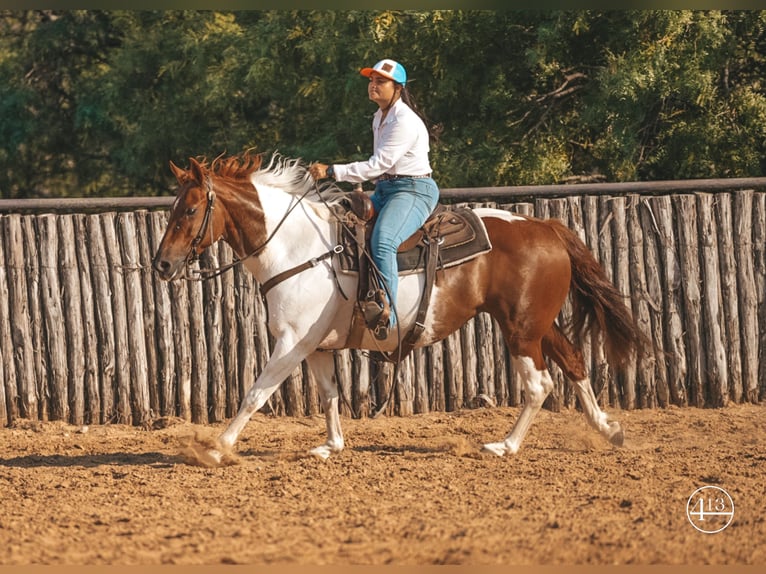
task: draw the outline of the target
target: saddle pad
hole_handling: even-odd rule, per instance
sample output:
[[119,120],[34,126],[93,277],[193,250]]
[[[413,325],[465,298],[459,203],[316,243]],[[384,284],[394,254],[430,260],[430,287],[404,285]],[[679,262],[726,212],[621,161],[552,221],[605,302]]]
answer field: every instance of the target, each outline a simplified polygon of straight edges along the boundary
[[[403,243],[397,255],[399,274],[415,273],[423,270],[426,262],[426,240],[431,241],[434,237],[439,245],[438,269],[449,268],[470,260],[492,249],[483,221],[469,208],[464,207],[450,208],[439,206],[420,229],[410,238]],[[353,237],[353,225],[346,219],[338,224],[338,233],[345,248],[338,258],[341,272],[359,272],[358,255],[356,242]]]

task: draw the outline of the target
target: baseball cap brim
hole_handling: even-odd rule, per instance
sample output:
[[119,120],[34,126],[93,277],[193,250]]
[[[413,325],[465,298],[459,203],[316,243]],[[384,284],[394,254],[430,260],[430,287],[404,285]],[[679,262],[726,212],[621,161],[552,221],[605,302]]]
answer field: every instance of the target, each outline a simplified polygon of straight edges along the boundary
[[360,70],[360,74],[366,77],[370,77],[374,73],[384,77],[395,81],[393,75],[388,74],[379,70],[376,70],[372,68],[364,68]]

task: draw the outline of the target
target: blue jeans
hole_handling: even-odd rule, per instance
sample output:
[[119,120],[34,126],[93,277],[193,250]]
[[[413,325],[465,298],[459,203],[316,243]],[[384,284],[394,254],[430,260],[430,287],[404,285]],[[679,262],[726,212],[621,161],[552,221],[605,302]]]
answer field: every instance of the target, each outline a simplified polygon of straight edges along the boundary
[[396,322],[395,304],[397,300],[398,276],[397,250],[400,245],[420,228],[437,205],[439,197],[439,190],[433,178],[400,178],[379,181],[371,197],[377,216],[371,238],[372,258],[383,276],[388,288],[387,293],[392,309],[390,324],[392,327]]

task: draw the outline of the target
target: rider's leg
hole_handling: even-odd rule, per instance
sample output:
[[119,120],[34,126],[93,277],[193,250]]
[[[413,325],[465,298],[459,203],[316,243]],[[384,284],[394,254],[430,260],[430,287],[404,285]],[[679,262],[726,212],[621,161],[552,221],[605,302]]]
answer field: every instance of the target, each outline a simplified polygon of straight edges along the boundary
[[387,295],[392,308],[390,326],[396,323],[395,304],[397,300],[398,280],[398,268],[396,253],[399,246],[422,226],[438,202],[438,188],[431,178],[403,178],[382,181],[377,184],[375,193],[372,197],[378,216],[371,238],[371,249],[373,258],[387,284],[388,290]]

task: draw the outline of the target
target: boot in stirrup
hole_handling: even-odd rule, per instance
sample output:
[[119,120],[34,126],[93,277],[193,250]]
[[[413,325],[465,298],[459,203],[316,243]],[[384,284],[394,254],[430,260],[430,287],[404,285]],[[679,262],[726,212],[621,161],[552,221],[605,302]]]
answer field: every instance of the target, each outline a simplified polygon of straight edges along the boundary
[[390,318],[391,312],[389,303],[384,298],[383,303],[383,308],[379,316],[375,325],[372,329],[374,335],[377,340],[384,340],[387,338],[390,328]]

